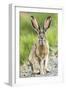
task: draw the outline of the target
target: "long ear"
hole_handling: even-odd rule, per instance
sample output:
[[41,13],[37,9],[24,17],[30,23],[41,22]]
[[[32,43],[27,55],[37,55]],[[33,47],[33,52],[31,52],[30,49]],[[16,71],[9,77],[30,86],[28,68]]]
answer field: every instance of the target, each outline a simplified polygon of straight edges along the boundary
[[38,32],[39,28],[38,22],[37,22],[36,18],[33,17],[35,16],[31,16],[31,21],[32,25],[36,32]]
[[46,30],[50,27],[51,23],[51,16],[48,16],[46,20],[44,22],[44,29]]

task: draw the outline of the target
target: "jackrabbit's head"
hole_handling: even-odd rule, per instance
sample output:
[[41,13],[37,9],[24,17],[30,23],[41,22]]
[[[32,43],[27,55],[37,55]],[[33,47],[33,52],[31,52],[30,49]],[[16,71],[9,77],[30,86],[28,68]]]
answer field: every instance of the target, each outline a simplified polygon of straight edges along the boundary
[[41,28],[36,19],[34,16],[31,16],[31,22],[33,27],[37,33],[38,35],[39,44],[42,45],[43,45],[44,41],[44,39],[45,33],[50,26],[51,22],[51,16],[48,16],[44,22],[43,27],[44,28]]

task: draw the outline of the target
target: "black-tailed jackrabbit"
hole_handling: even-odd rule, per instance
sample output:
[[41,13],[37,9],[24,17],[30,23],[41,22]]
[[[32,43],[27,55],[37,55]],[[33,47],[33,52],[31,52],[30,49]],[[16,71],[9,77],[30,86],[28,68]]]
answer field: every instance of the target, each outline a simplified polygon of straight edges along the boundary
[[35,19],[32,15],[31,17],[31,21],[33,28],[34,28],[38,35],[38,39],[34,45],[33,46],[30,53],[29,57],[29,61],[31,64],[33,73],[39,73],[43,75],[44,75],[44,73],[48,71],[48,66],[47,68],[48,61],[49,49],[49,45],[47,39],[46,41],[45,33],[50,26],[51,22],[51,16],[48,16],[44,22],[43,28],[42,28],[39,26],[37,21],[36,18]]

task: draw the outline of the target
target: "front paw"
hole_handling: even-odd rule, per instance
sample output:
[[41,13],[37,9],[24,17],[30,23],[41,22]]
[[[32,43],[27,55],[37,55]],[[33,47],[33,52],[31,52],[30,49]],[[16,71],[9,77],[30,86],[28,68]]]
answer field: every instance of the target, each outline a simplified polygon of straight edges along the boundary
[[45,69],[46,73],[49,73],[50,71],[51,70],[47,68]]
[[40,71],[40,75],[45,75],[45,72],[44,71]]

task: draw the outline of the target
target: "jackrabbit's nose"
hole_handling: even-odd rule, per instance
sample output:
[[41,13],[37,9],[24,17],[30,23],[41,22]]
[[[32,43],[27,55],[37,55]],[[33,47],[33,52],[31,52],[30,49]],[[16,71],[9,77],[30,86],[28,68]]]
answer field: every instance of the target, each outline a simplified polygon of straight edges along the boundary
[[43,39],[43,37],[40,38]]
[[39,44],[42,45],[43,45],[43,40],[39,40]]

